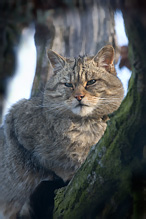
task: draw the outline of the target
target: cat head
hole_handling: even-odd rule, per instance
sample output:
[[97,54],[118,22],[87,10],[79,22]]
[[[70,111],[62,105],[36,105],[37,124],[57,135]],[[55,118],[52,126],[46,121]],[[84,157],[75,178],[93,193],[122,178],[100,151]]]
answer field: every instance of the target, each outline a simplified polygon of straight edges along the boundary
[[111,45],[107,45],[100,50],[95,56],[91,57],[79,57],[75,59],[69,59],[65,58],[50,50],[48,52],[48,57],[53,68],[53,74],[47,83],[44,96],[44,104],[45,106],[49,105],[49,110],[52,110],[54,113],[59,114],[65,113],[67,115],[71,114],[78,115],[82,117],[91,115],[100,116],[106,115],[116,110],[120,105],[123,98],[123,89],[121,81],[117,78],[116,73],[113,62],[114,60],[114,50]]

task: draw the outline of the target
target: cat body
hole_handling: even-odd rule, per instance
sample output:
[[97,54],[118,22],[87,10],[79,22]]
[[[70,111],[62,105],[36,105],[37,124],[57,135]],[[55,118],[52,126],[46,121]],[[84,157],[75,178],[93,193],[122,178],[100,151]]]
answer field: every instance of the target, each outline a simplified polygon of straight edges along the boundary
[[104,133],[106,127],[106,123],[105,119],[108,114],[116,110],[119,106],[123,97],[123,88],[119,79],[117,78],[113,63],[114,52],[112,46],[104,46],[95,57],[80,57],[76,59],[65,59],[52,51],[48,51],[48,56],[54,70],[52,77],[48,81],[43,95],[39,97],[34,97],[29,100],[24,99],[15,104],[11,109],[5,119],[4,125],[0,129],[0,206],[6,218],[15,218],[17,213],[22,207],[39,183],[46,179],[52,181],[59,176],[65,181],[70,180],[73,176],[75,172],[85,160],[92,145],[98,142]]

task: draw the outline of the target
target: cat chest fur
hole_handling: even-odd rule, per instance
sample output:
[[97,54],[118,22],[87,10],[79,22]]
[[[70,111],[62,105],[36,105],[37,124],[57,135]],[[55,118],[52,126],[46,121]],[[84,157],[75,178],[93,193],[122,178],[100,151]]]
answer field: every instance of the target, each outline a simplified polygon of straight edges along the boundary
[[[59,131],[63,127],[65,132],[61,133],[57,132],[56,134],[61,138],[60,142],[53,143],[54,145],[55,152],[54,157],[56,157],[55,162],[51,167],[51,169],[55,171],[54,172],[65,180],[72,178],[75,172],[81,165],[85,160],[89,152],[92,145],[96,143],[97,143],[104,133],[105,130],[107,125],[101,118],[97,119],[98,118],[79,119],[79,118],[75,120],[67,119],[59,120],[57,124],[55,123],[53,128],[54,132],[57,127]],[[53,155],[53,151],[50,155],[48,153],[48,156]]]
[[[74,123],[72,122],[66,134],[70,140],[70,144],[69,149],[70,153],[74,155],[78,161],[82,163],[85,159],[89,151],[91,146],[99,141],[99,140],[103,134],[106,128],[106,123],[100,119],[87,119],[89,120],[84,120]],[[72,147],[75,143],[76,147]]]
[[[12,123],[14,128],[12,128],[15,133],[15,139],[25,148],[33,154],[41,165],[48,169],[53,171],[65,180],[69,178],[74,175],[75,171],[79,168],[86,158],[89,152],[90,148],[93,144],[97,143],[102,136],[106,128],[106,123],[101,118],[95,117],[85,117],[85,118],[73,116],[74,117],[62,117],[60,116],[56,117],[56,115],[43,113],[40,108],[34,108],[34,104],[31,99],[31,101],[23,100],[12,109],[11,108],[11,113],[7,117],[7,123]],[[25,114],[20,109],[21,105],[25,110]],[[35,102],[35,105],[39,105],[39,102]],[[9,138],[8,134],[6,138]]]

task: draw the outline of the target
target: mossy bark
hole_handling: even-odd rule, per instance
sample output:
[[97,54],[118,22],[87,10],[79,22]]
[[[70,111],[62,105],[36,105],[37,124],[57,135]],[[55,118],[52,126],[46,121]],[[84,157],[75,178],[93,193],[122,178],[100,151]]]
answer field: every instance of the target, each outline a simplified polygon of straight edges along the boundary
[[128,17],[127,11],[123,12],[127,33],[129,39],[130,57],[132,61],[133,71],[130,81],[129,87],[129,91],[121,106],[115,114],[111,116],[107,129],[103,137],[96,146],[93,146],[85,162],[76,174],[74,178],[68,186],[57,193],[55,200],[54,218],[62,218],[66,219],[71,218],[122,218],[143,218],[145,213],[144,210],[145,203],[144,196],[144,192],[146,176],[146,157],[144,152],[146,144],[146,69],[145,54],[146,42],[143,38],[146,36],[144,27],[136,14],[131,12]]

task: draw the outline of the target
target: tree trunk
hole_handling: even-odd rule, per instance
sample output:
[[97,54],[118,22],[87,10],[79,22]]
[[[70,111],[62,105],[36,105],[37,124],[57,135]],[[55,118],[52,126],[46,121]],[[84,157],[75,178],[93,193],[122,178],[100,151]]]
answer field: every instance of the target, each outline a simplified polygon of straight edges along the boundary
[[105,134],[96,146],[93,146],[86,161],[85,162],[76,174],[74,178],[67,187],[58,191],[55,200],[54,218],[114,218],[145,218],[146,214],[145,209],[146,203],[145,199],[146,177],[146,134],[146,94],[146,63],[145,61],[146,57],[145,53],[146,43],[145,39],[146,33],[144,24],[137,15],[138,12],[126,11],[124,10],[123,12],[127,33],[129,39],[130,57],[132,61],[132,68],[133,72],[130,80],[129,91],[121,106],[114,116],[112,115]]

